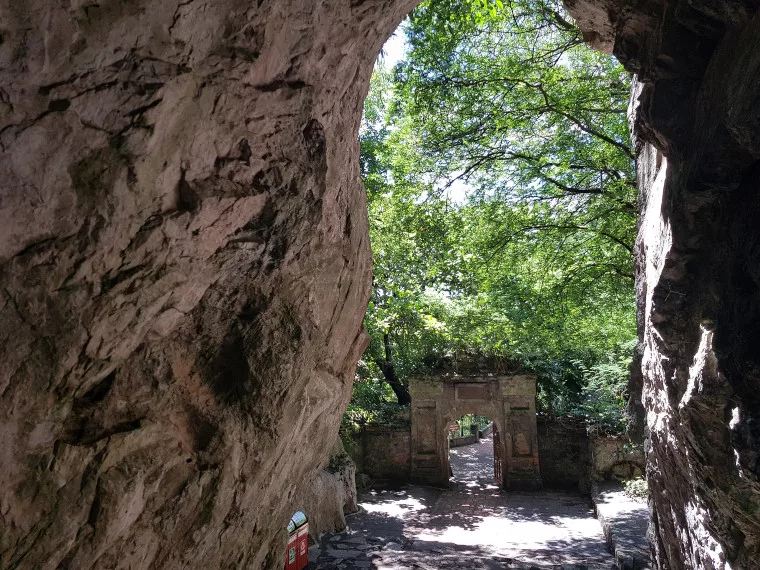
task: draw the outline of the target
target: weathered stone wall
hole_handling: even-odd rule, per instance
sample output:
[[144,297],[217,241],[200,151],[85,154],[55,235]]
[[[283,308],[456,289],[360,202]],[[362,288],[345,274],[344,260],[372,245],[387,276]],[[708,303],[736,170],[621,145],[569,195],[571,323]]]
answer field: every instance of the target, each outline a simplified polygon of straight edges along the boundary
[[341,434],[341,438],[344,449],[348,454],[356,466],[357,473],[361,473],[363,470],[363,450],[361,432],[356,432],[358,433]]
[[[589,492],[593,481],[602,481],[608,479],[629,479],[643,474],[644,458],[642,446],[630,444],[626,436],[589,436],[585,422],[571,419],[558,419],[539,416],[537,420],[538,454],[543,488],[572,490],[585,494]],[[409,481],[411,474],[411,431],[409,427],[371,426],[362,430],[361,435],[350,446],[350,456],[361,463],[363,472],[373,478]],[[471,445],[478,441],[475,435],[447,439],[449,448]]]
[[365,428],[362,432],[361,440],[362,444],[363,472],[372,478],[383,479],[392,479],[406,481],[410,480],[411,462],[411,431],[409,426],[397,428],[378,426]]
[[521,373],[488,375],[482,373],[463,375],[442,371],[434,375],[414,377],[409,379],[409,392],[412,400],[411,413],[412,443],[411,450],[411,475],[412,481],[445,487],[449,485],[450,467],[447,438],[449,425],[466,414],[485,416],[493,421],[502,436],[498,445],[494,445],[495,463],[502,466],[501,476],[497,468],[497,476],[505,489],[519,490],[540,488],[541,484],[536,431],[536,379],[534,375]]
[[631,443],[627,437],[621,436],[595,436],[589,438],[589,453],[592,473],[592,477],[598,481],[609,479],[623,480],[643,476],[645,459],[642,445]]
[[622,480],[642,476],[644,471],[644,456],[642,446],[630,443],[627,437],[615,436],[589,435],[585,422],[566,418],[555,418],[539,417],[537,421],[539,453],[542,480],[545,488],[573,489],[585,494],[590,492],[592,483],[612,479]]
[[614,53],[638,77],[633,96],[633,126],[643,215],[637,242],[637,287],[643,355],[643,403],[646,411],[647,473],[651,493],[653,550],[656,566],[672,570],[756,568],[760,559],[760,294],[760,17],[758,0],[716,2],[708,0],[634,2],[622,0],[566,0],[593,45]]
[[540,416],[537,420],[538,449],[542,480],[544,488],[573,490],[582,493],[588,493],[590,489],[589,476],[589,440],[584,422],[567,419],[562,420]]
[[294,508],[295,494],[326,457],[350,392],[354,366],[366,343],[361,327],[371,282],[365,201],[359,177],[357,130],[374,58],[413,1],[219,0],[0,1],[0,442],[0,568],[281,568],[285,525]]

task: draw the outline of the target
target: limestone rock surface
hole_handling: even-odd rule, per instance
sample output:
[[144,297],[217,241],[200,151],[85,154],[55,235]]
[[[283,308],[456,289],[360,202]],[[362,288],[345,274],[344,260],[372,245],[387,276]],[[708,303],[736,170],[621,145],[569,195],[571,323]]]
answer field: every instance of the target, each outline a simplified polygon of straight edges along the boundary
[[615,55],[637,76],[632,97],[632,121],[640,190],[641,219],[637,244],[637,292],[643,378],[635,374],[631,392],[641,392],[646,417],[647,473],[651,494],[651,532],[654,561],[659,569],[746,570],[760,566],[760,296],[760,36],[760,2],[755,0],[715,2],[704,0],[635,2],[623,0],[566,0],[588,38]]
[[133,568],[281,568],[285,528],[299,490],[326,458],[350,393],[354,367],[366,343],[361,322],[369,294],[370,263],[365,200],[360,180],[356,135],[374,58],[412,2],[277,0],[108,0],[102,1],[0,0],[0,442],[0,568],[38,569]]
[[344,450],[339,439],[331,452],[329,460],[325,466],[312,475],[310,479],[299,488],[295,505],[307,514],[309,522],[309,532],[312,538],[317,542],[324,533],[341,531],[346,528],[346,515],[358,512],[356,481],[356,466],[351,458]]

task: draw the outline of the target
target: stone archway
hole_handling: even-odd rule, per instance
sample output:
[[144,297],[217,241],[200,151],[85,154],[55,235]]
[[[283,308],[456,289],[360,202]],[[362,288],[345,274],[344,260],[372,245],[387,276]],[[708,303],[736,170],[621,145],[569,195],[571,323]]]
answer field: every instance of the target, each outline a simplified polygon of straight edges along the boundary
[[412,399],[411,478],[417,482],[442,486],[449,485],[449,459],[445,428],[449,422],[468,413],[490,417],[502,435],[494,454],[502,459],[502,487],[508,490],[538,489],[542,487],[539,464],[535,406],[536,378],[531,375],[467,376],[439,375],[411,378],[409,388]]

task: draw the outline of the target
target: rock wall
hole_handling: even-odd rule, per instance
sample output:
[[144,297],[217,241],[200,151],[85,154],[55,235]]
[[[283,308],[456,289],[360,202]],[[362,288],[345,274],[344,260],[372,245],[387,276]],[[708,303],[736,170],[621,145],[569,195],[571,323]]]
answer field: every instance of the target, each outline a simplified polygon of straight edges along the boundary
[[413,2],[385,0],[313,2],[309,0],[73,0],[0,0],[0,442],[0,567],[29,569],[142,568],[281,568],[285,524],[294,510],[295,494],[326,458],[349,394],[355,365],[367,341],[361,325],[371,283],[365,200],[360,183],[356,134],[374,57]]
[[357,512],[356,466],[338,439],[330,454],[329,461],[298,488],[296,495],[295,508],[304,512],[307,516],[309,524],[309,533],[316,543],[324,532],[343,531],[346,527],[346,514]]
[[651,494],[653,551],[657,568],[726,570],[756,568],[760,562],[760,274],[760,1],[754,0],[692,0],[635,2],[622,0],[566,0],[590,42],[596,47],[615,54],[637,78],[632,99],[632,119],[643,214],[637,244],[637,286],[643,356],[643,403],[646,411],[647,471]]

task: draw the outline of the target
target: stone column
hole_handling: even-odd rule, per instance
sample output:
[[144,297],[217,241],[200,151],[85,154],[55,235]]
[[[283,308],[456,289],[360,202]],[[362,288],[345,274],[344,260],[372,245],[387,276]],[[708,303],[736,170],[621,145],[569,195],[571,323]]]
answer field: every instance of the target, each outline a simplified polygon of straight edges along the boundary
[[412,431],[411,442],[411,481],[445,487],[449,486],[448,455],[448,448],[445,419],[442,415],[441,402],[444,391],[444,383],[439,378],[412,378],[409,383],[409,390],[412,402],[411,427]]
[[502,437],[506,443],[505,454],[506,462],[504,476],[504,487],[508,490],[533,490],[542,488],[539,461],[536,415],[536,377],[528,375],[499,378],[499,386],[502,397],[504,433]]

